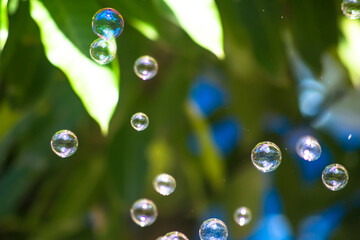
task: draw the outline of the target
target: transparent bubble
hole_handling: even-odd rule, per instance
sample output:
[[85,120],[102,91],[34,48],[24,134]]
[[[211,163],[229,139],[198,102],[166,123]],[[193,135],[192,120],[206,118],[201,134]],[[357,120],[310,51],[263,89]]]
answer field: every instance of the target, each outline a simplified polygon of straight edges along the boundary
[[99,37],[107,39],[115,38],[119,36],[122,32],[124,27],[124,21],[120,13],[115,10],[116,9],[108,8],[103,8],[96,12],[92,19],[92,26],[93,30]]
[[134,222],[142,227],[145,227],[150,225],[156,221],[158,214],[156,205],[150,200],[146,199],[138,199],[132,206],[130,210],[131,217]]
[[63,158],[69,157],[73,155],[76,151],[78,147],[78,140],[75,134],[72,132],[68,130],[62,130],[57,132],[53,135],[53,136],[51,140],[51,147],[54,153]]
[[281,162],[282,157],[281,152],[278,146],[272,142],[266,141],[265,142],[261,142],[256,145],[253,149],[251,155],[251,159],[255,167],[259,170],[263,172],[269,172],[273,171],[278,168]]
[[344,15],[351,19],[359,19],[360,17],[360,0],[344,0],[341,5],[341,8]]
[[188,239],[183,233],[175,231],[171,232],[170,232],[165,235],[162,239],[163,240],[188,240]]
[[134,71],[138,77],[144,80],[148,80],[154,77],[157,73],[158,69],[158,65],[155,59],[150,56],[141,56],[143,57],[139,57],[135,62],[134,67]]
[[131,125],[134,129],[138,131],[142,131],[146,129],[148,127],[149,123],[149,119],[146,114],[139,112],[133,115],[131,119]]
[[117,49],[115,40],[110,39],[108,40],[100,38],[94,41],[90,46],[90,54],[92,58],[93,59],[98,63],[102,65],[110,63],[115,58]]
[[153,186],[156,191],[162,195],[166,196],[171,194],[172,193],[173,193],[176,187],[176,182],[174,178],[170,175],[163,173],[164,174],[160,174],[154,178],[153,182]]
[[228,236],[228,230],[224,222],[220,220],[215,218],[211,218],[203,222],[199,230],[199,235],[201,239],[202,240],[226,240]]
[[347,185],[349,177],[347,170],[342,165],[338,164],[331,164],[327,166],[326,166],[322,173],[322,180],[325,186],[329,189],[333,191],[337,191],[342,189]]
[[313,161],[318,159],[321,155],[321,147],[318,141],[314,137],[310,136],[303,136],[305,137],[301,137],[297,142],[296,147],[296,151],[299,156],[305,160],[309,161]]
[[235,221],[238,225],[243,226],[247,224],[251,221],[252,217],[252,214],[249,208],[245,207],[238,207],[240,208],[236,209],[233,215],[233,217]]

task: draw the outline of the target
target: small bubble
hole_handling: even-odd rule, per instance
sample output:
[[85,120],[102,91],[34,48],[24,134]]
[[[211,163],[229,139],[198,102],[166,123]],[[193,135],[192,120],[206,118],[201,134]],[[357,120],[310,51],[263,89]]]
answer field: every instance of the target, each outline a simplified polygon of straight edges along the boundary
[[337,191],[342,189],[347,185],[349,177],[347,170],[342,165],[338,164],[331,164],[327,166],[326,166],[322,173],[322,180],[325,186],[329,189],[333,191]]
[[134,129],[138,131],[142,131],[146,129],[148,127],[149,123],[149,119],[146,114],[139,112],[137,113],[135,113],[131,118],[131,125]]
[[359,19],[360,17],[360,0],[344,0],[341,5],[341,7],[343,14],[347,17],[351,19]]
[[224,222],[220,220],[215,218],[211,218],[203,222],[199,230],[199,235],[201,239],[202,240],[226,240],[228,236],[228,230]]
[[120,13],[118,13],[115,9],[109,8],[103,8],[96,12],[92,19],[92,26],[93,30],[99,37],[107,39],[110,39],[118,37],[122,32],[124,27],[124,21]]
[[352,138],[352,134],[349,134],[348,136],[348,140],[350,140]]
[[163,240],[188,240],[188,238],[183,233],[176,231],[172,231],[174,232],[170,232],[165,235],[162,239]]
[[110,40],[99,38],[94,41],[90,46],[90,54],[92,58],[93,59],[98,63],[102,65],[104,65],[110,63],[115,58],[117,49],[116,44],[116,42],[110,39]]
[[62,130],[57,132],[53,135],[53,136],[51,140],[51,147],[54,153],[63,158],[69,157],[73,155],[76,151],[78,147],[78,140],[75,134],[72,132],[68,130]]
[[158,69],[158,65],[155,59],[150,56],[142,56],[137,59],[134,64],[134,71],[136,75],[140,78],[144,80],[148,80],[154,77],[157,73]]
[[318,141],[314,137],[310,136],[306,136],[299,138],[299,139],[296,144],[296,151],[299,156],[305,160],[309,161],[313,161],[318,159],[321,155],[322,149],[321,151],[321,147]]
[[263,172],[269,172],[273,171],[279,167],[282,158],[280,149],[279,148],[276,144],[268,141],[264,141],[257,144],[253,149],[251,154],[251,158],[252,162],[257,169]]
[[142,227],[144,227],[148,226],[152,224],[156,221],[158,214],[156,205],[150,200],[146,199],[140,199],[135,202],[132,206],[130,210],[131,217],[133,221],[137,224]]
[[243,226],[247,224],[251,221],[252,217],[251,210],[246,207],[240,207],[234,212],[233,217],[235,221],[238,225]]
[[153,181],[153,186],[156,191],[162,195],[165,196],[169,195],[174,192],[174,191],[176,187],[176,182],[174,178],[170,175],[164,173],[162,174],[157,175]]

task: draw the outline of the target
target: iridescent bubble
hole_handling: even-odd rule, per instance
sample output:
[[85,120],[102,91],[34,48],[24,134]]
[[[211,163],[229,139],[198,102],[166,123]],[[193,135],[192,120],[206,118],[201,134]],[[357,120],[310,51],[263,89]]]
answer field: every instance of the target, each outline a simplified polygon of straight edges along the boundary
[[142,113],[143,112],[138,112],[133,115],[131,119],[131,125],[134,129],[138,131],[142,131],[146,129],[148,127],[149,123],[149,119],[146,114]]
[[62,130],[57,132],[53,135],[53,136],[51,140],[51,147],[54,153],[63,158],[69,157],[73,155],[76,151],[78,147],[78,140],[75,134],[72,132],[68,130]]
[[273,143],[268,141],[264,141],[257,144],[253,149],[251,154],[251,158],[252,162],[257,169],[263,172],[269,172],[273,171],[278,168],[281,162],[282,157],[281,152],[279,148],[276,144]]
[[325,186],[329,189],[333,191],[337,191],[342,189],[347,185],[349,177],[347,170],[342,165],[338,164],[331,164],[327,166],[326,166],[322,173],[322,180]]
[[99,37],[107,39],[115,38],[119,36],[122,32],[124,27],[124,21],[120,13],[115,10],[116,9],[108,8],[103,8],[96,12],[92,19],[92,26],[93,30]]
[[247,224],[251,221],[252,217],[252,214],[249,208],[245,207],[238,207],[240,208],[236,209],[233,215],[233,217],[235,221],[238,225],[243,226]]
[[296,147],[296,151],[299,156],[305,160],[309,161],[313,161],[318,159],[321,155],[321,147],[318,141],[314,137],[310,136],[303,136],[305,137],[301,137],[297,142]]
[[220,220],[215,218],[211,218],[203,222],[199,230],[199,235],[201,239],[202,240],[226,240],[228,236],[228,230],[224,222]]
[[171,232],[170,232],[165,235],[162,239],[163,240],[188,240],[188,238],[183,233],[175,231]]
[[90,54],[92,58],[93,59],[98,63],[102,65],[110,63],[115,58],[117,49],[115,40],[110,39],[108,40],[100,38],[98,39],[97,39],[91,44],[90,49]]
[[158,65],[155,59],[150,56],[142,56],[137,59],[134,64],[134,71],[138,77],[144,80],[148,80],[154,77],[157,73],[158,69]]
[[169,195],[174,192],[174,191],[176,187],[176,182],[174,178],[170,175],[165,173],[161,174],[160,174],[154,178],[153,182],[153,186],[156,191],[162,195],[166,196]]
[[150,225],[156,221],[158,214],[156,205],[150,200],[146,199],[138,199],[132,206],[130,210],[131,217],[134,222],[142,227],[145,227]]
[[360,17],[360,0],[344,0],[341,5],[341,8],[344,15],[351,19],[359,19]]

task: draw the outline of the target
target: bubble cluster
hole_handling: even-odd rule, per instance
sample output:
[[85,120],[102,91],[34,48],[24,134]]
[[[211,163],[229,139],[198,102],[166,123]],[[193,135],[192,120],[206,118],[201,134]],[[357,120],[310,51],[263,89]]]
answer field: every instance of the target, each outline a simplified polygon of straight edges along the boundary
[[101,38],[110,39],[118,37],[122,32],[124,27],[124,22],[123,18],[120,13],[115,10],[116,9],[108,8],[103,8],[96,12],[92,19],[92,28],[95,34],[96,34]]
[[318,141],[314,137],[310,136],[303,136],[305,137],[301,137],[297,142],[296,147],[296,151],[299,156],[305,160],[309,161],[313,161],[318,159],[321,155],[321,147]]
[[134,129],[138,131],[142,131],[146,129],[148,127],[149,123],[149,119],[146,114],[145,114],[141,112],[137,112],[139,113],[135,113],[131,118],[131,125]]
[[249,208],[245,207],[238,207],[240,208],[236,209],[233,215],[234,220],[238,225],[242,226],[246,225],[250,222],[252,218],[252,214]]
[[148,226],[152,224],[156,221],[158,214],[156,205],[150,200],[148,199],[138,199],[132,206],[130,210],[130,214],[133,221],[137,224],[142,227],[144,227]]
[[251,158],[252,162],[257,169],[263,172],[269,172],[273,171],[278,168],[281,162],[282,157],[281,152],[278,146],[274,143],[268,141],[264,141],[257,144],[253,149],[251,154]]
[[166,196],[169,195],[175,191],[176,186],[176,182],[174,178],[171,175],[164,173],[156,176],[153,181],[153,186],[156,191],[162,195]]
[[144,80],[148,80],[154,77],[157,73],[158,69],[158,65],[155,59],[150,56],[142,56],[137,59],[134,64],[134,71],[136,75],[140,78]]
[[347,185],[349,178],[349,176],[347,170],[342,165],[338,164],[331,164],[327,166],[326,166],[322,173],[322,180],[325,186],[329,189],[333,191],[337,191],[342,189]]
[[199,230],[199,235],[201,239],[202,240],[226,240],[228,236],[228,231],[227,227],[224,222],[220,220],[215,218],[211,218],[203,222]]
[[73,155],[76,151],[78,147],[78,140],[75,134],[72,132],[68,130],[62,130],[57,132],[53,135],[53,136],[51,140],[51,147],[54,153],[63,158],[69,157]]
[[90,56],[98,63],[102,65],[110,63],[115,58],[117,49],[115,41],[111,40],[107,40],[102,38],[98,38],[100,39],[97,39],[91,44],[90,49]]
[[344,0],[341,5],[341,7],[343,14],[347,17],[351,19],[359,19],[360,17],[360,0]]
[[188,240],[188,238],[183,233],[176,231],[172,231],[174,232],[170,232],[166,234],[166,235],[161,238],[161,240]]

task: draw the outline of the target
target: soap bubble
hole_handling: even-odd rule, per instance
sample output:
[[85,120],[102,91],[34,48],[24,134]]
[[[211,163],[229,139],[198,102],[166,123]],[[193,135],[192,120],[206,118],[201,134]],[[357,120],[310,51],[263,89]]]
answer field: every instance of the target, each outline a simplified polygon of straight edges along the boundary
[[153,181],[153,186],[156,191],[162,195],[166,196],[169,195],[174,192],[174,191],[176,187],[176,182],[174,178],[170,175],[164,173],[162,174],[157,175]]
[[156,205],[150,200],[146,199],[138,199],[132,206],[130,210],[131,217],[134,222],[142,227],[145,227],[150,225],[154,223],[157,218],[158,214]]
[[327,166],[326,166],[322,173],[322,180],[325,186],[329,189],[333,191],[337,191],[342,189],[347,185],[349,177],[347,170],[342,165],[338,164],[331,164]]
[[146,114],[139,112],[137,113],[135,113],[131,118],[131,125],[134,129],[138,131],[142,131],[146,129],[148,127],[149,123],[149,119]]
[[250,209],[246,207],[238,207],[240,208],[236,209],[233,215],[233,217],[235,221],[238,225],[243,226],[247,224],[251,221],[252,217],[252,215]]
[[170,232],[165,235],[162,239],[163,240],[188,240],[188,239],[183,233],[175,231],[171,232]]
[[93,59],[98,63],[102,65],[110,63],[115,58],[117,49],[116,44],[116,42],[110,39],[110,40],[100,38],[98,39],[97,39],[91,44],[90,49],[90,54],[92,58]]
[[158,65],[155,59],[150,56],[141,56],[143,57],[139,57],[135,62],[134,67],[134,71],[138,77],[144,80],[148,80],[154,77],[157,73],[158,69]]
[[320,157],[321,153],[321,147],[319,143],[314,137],[310,136],[303,136],[305,137],[301,137],[297,142],[296,147],[296,151],[299,156],[305,160],[309,161],[313,161],[318,159]]
[[69,157],[73,155],[76,151],[78,147],[78,140],[75,134],[72,132],[68,130],[62,130],[57,132],[53,135],[53,136],[51,140],[51,147],[54,153],[63,158]]
[[96,12],[92,19],[92,26],[93,30],[98,36],[102,38],[109,39],[115,38],[119,36],[123,30],[124,26],[124,21],[120,13],[118,13],[115,9],[109,8],[103,8]]
[[215,218],[211,218],[203,222],[199,230],[199,235],[201,239],[202,240],[226,240],[228,236],[228,230],[224,222],[220,220]]
[[264,141],[257,144],[253,149],[251,154],[251,158],[252,162],[257,169],[263,172],[269,172],[273,171],[278,168],[281,162],[282,157],[281,152],[279,148],[276,144],[273,143],[268,141]]
[[344,15],[351,19],[359,19],[360,17],[360,0],[344,0],[341,5],[341,8]]

